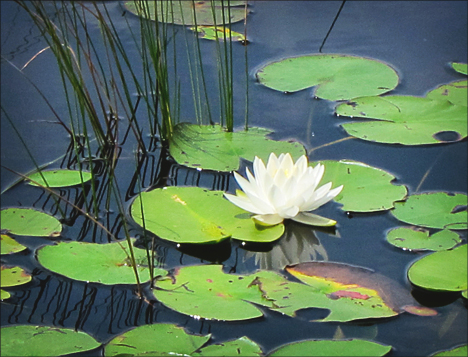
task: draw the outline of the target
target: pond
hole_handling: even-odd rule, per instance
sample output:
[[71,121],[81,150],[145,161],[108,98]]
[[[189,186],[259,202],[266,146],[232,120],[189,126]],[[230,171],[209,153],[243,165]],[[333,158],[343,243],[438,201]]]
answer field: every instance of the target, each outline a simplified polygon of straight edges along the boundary
[[[382,190],[370,191],[379,198],[393,186],[406,187],[406,192],[386,209],[358,211],[353,200],[346,201],[346,184],[341,198],[319,207],[315,213],[338,222],[335,228],[313,227],[286,220],[283,237],[268,243],[250,242],[246,239],[221,239],[215,244],[178,243],[144,231],[133,213],[140,192],[165,187],[195,188],[233,193],[239,188],[232,171],[216,171],[174,161],[175,151],[169,151],[151,131],[152,118],[143,101],[134,113],[125,112],[126,93],[133,104],[141,100],[128,67],[122,69],[130,87],[124,88],[117,71],[107,75],[110,97],[120,111],[108,114],[109,126],[117,133],[111,161],[88,123],[88,145],[85,135],[80,136],[84,148],[78,165],[70,136],[58,118],[68,126],[73,116],[81,134],[84,128],[70,85],[65,92],[56,58],[28,13],[16,1],[1,2],[2,49],[1,76],[1,166],[1,208],[33,208],[60,219],[62,231],[50,237],[11,233],[15,240],[28,248],[19,252],[1,255],[2,266],[22,267],[33,279],[24,285],[5,288],[12,296],[2,300],[1,328],[19,325],[45,326],[83,331],[97,340],[99,346],[76,355],[103,356],[105,344],[134,327],[166,323],[183,327],[188,334],[210,335],[209,345],[248,336],[266,355],[286,344],[304,340],[337,339],[363,339],[391,347],[390,356],[425,356],[467,344],[467,300],[458,292],[431,292],[413,286],[406,275],[415,261],[433,252],[425,250],[403,249],[387,242],[387,234],[396,227],[412,227],[392,214],[394,203],[417,194],[440,192],[463,198],[456,208],[466,216],[467,170],[466,122],[459,141],[455,129],[435,130],[446,143],[401,145],[351,137],[346,124],[357,119],[334,113],[345,100],[330,100],[316,96],[316,86],[296,91],[272,89],[260,82],[259,75],[271,63],[299,56],[338,54],[376,60],[393,69],[400,79],[395,88],[382,96],[426,96],[430,91],[450,82],[466,80],[466,75],[455,71],[450,63],[467,63],[467,2],[454,1],[361,1],[341,2],[319,1],[249,1],[246,29],[248,44],[232,41],[232,109],[235,131],[243,131],[246,115],[249,128],[265,128],[271,131],[270,140],[302,144],[310,162],[338,160],[361,163],[395,176]],[[69,278],[40,264],[40,253],[60,242],[83,242],[108,246],[112,235],[124,242],[126,236],[138,238],[140,248],[145,237],[152,237],[158,268],[170,271],[197,265],[221,265],[223,273],[244,277],[261,270],[280,274],[295,283],[301,279],[284,271],[285,266],[312,261],[337,262],[370,269],[391,282],[384,284],[398,307],[408,301],[437,311],[436,316],[421,316],[402,311],[391,317],[319,322],[330,314],[329,308],[300,308],[293,317],[256,303],[261,316],[243,320],[206,319],[194,313],[182,313],[167,306],[146,281],[142,286],[144,298],[139,298],[136,283],[101,284]],[[178,121],[196,124],[201,117],[205,125],[208,107],[215,123],[230,100],[220,101],[218,70],[223,63],[218,56],[225,53],[213,40],[196,39],[186,27],[168,24],[167,62],[171,76],[176,66],[178,82],[170,77],[171,96],[179,92]],[[103,3],[83,2],[86,9],[107,11],[136,76],[142,79],[158,67],[145,72],[135,38],[139,38],[141,19],[117,0]],[[90,169],[89,158],[93,158],[93,184],[56,188],[60,201],[48,190],[18,180],[40,166],[49,169]],[[109,44],[102,41],[102,29],[95,17],[87,14],[86,31],[96,46],[92,51],[108,68]],[[49,18],[59,24],[67,15],[58,1],[43,4]],[[195,89],[203,88],[199,74],[193,72],[197,67],[196,44],[202,56],[207,98]],[[457,247],[467,244],[466,218],[455,231]],[[93,257],[87,256],[76,267],[70,262],[71,272],[93,265]],[[240,159],[239,174],[252,169],[252,159]],[[244,34],[244,20],[232,23],[232,30]],[[95,92],[88,94],[102,114],[111,106],[101,108]],[[95,77],[85,70],[83,80],[92,88]],[[98,212],[97,219],[91,219],[82,212]],[[134,134],[133,116],[142,135]],[[85,33],[80,29],[80,38],[87,47]],[[440,230],[430,225],[430,235]],[[360,106],[356,100],[347,107]],[[337,302],[344,296],[333,295]],[[333,81],[328,76],[320,82]],[[352,209],[342,209],[345,202]]]

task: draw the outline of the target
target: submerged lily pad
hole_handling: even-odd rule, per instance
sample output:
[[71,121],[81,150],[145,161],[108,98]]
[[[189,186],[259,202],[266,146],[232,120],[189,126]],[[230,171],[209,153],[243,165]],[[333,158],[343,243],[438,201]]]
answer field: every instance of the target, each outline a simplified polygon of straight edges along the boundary
[[231,237],[244,241],[259,242],[271,242],[280,238],[284,231],[284,225],[282,224],[262,229],[258,228],[247,212],[232,204],[224,198],[222,191],[211,191],[197,187],[167,187],[141,193],[132,204],[131,209],[132,218],[140,225],[163,239],[179,243],[216,243]]
[[266,138],[272,132],[263,128],[251,128],[247,131],[231,132],[227,132],[219,125],[210,125],[204,126],[185,123],[181,123],[175,126],[173,135],[171,139],[169,148],[171,156],[180,164],[191,167],[201,169],[207,169],[219,171],[236,171],[239,167],[239,161],[241,157],[252,162],[256,155],[261,158],[264,162],[268,161],[269,155],[273,152],[278,155],[282,153],[290,153],[294,160],[305,154],[305,149],[301,144],[296,142],[276,141]]
[[[136,284],[136,279],[134,271],[131,264],[127,242],[101,244],[71,241],[72,242],[58,242],[57,244],[45,246],[38,250],[37,257],[39,263],[49,270],[75,280],[105,284]],[[138,248],[133,248],[134,255],[137,266],[140,282],[144,282],[150,280],[150,273],[147,258],[146,251]],[[154,275],[165,274],[165,270],[158,268],[154,268]]]
[[83,332],[70,329],[45,326],[21,325],[15,326],[1,327],[1,352],[2,356],[59,356],[93,350],[101,345],[90,335]]
[[1,278],[0,287],[8,287],[22,285],[31,282],[32,278],[31,274],[27,273],[24,269],[17,266],[13,267],[1,266]]
[[440,251],[425,256],[418,260],[410,266],[408,273],[408,278],[413,284],[428,290],[441,291],[463,291],[468,289],[467,258],[467,243],[451,250]]
[[334,198],[335,201],[343,205],[342,210],[346,211],[361,212],[366,212],[387,210],[393,208],[395,201],[403,200],[406,197],[407,191],[406,187],[402,185],[393,185],[391,182],[396,178],[385,171],[360,162],[349,160],[342,160],[338,161],[328,160],[320,161],[325,167],[325,172],[321,182],[332,182],[334,188],[340,185],[344,186],[339,195]]
[[450,194],[443,192],[432,192],[428,193],[416,194],[409,196],[405,202],[399,202],[395,203],[395,209],[390,212],[401,221],[414,225],[431,228],[448,229],[468,229],[467,195],[459,193],[455,194]]
[[77,185],[90,180],[92,178],[92,174],[90,172],[75,170],[45,170],[40,173],[37,172],[30,175],[28,177],[31,181],[28,183],[34,186],[63,187],[72,186]]
[[209,340],[211,335],[194,335],[186,333],[184,329],[172,324],[159,323],[161,324],[142,325],[115,337],[105,346],[104,353],[105,357],[112,356],[165,356],[169,355],[180,356],[189,356]]
[[243,34],[233,31],[228,28],[219,26],[199,26],[195,27],[191,27],[190,30],[199,32],[199,37],[204,39],[211,40],[215,40],[224,41],[224,38],[229,41],[230,38],[233,41],[245,41],[245,37]]
[[17,242],[12,238],[9,236],[5,234],[1,234],[1,250],[0,254],[10,254],[22,251],[26,249],[27,249],[27,247]]
[[461,242],[461,239],[458,234],[449,230],[443,230],[430,235],[429,236],[429,231],[422,229],[416,229],[405,227],[399,227],[388,231],[386,238],[389,243],[397,247],[407,250],[414,250],[418,251],[425,250],[430,250],[437,251],[446,250],[452,248]]
[[454,70],[460,73],[467,75],[468,73],[468,68],[467,63],[462,63],[452,62],[451,65]]
[[454,104],[458,105],[467,106],[468,99],[467,90],[468,82],[465,80],[461,81],[458,81],[443,85],[429,92],[425,97],[436,100],[447,100]]
[[[125,1],[124,5],[128,11],[145,18],[156,19],[155,13],[159,22],[163,22],[189,26],[198,25],[211,25],[237,22],[243,20],[246,14],[244,7],[245,1],[212,1],[183,1],[173,0],[171,1],[165,0],[163,1]],[[196,22],[194,18],[195,11]]]
[[[438,144],[463,140],[467,135],[467,107],[462,105],[455,105],[447,100],[436,100],[428,98],[409,96],[395,96],[382,97],[372,96],[356,98],[351,101],[336,106],[336,114],[353,118],[374,119],[370,121],[364,121],[341,124],[348,134],[364,140],[383,143],[409,145]],[[444,134],[450,135],[445,139]]]
[[333,101],[346,100],[356,97],[378,95],[390,91],[396,87],[399,81],[396,71],[385,63],[376,60],[348,55],[334,54],[317,54],[297,57],[287,58],[280,61],[271,63],[260,69],[256,75],[261,84],[276,90],[286,92],[293,92],[302,90],[310,87],[317,86],[314,93],[316,97]]
[[62,228],[61,222],[54,217],[43,212],[32,209],[20,208],[10,208],[1,210],[1,229],[16,235],[35,236],[44,236],[55,237],[60,235]]
[[357,339],[350,339],[348,340],[308,340],[287,344],[280,347],[268,355],[269,356],[335,356],[383,356],[389,352],[393,347],[365,340]]

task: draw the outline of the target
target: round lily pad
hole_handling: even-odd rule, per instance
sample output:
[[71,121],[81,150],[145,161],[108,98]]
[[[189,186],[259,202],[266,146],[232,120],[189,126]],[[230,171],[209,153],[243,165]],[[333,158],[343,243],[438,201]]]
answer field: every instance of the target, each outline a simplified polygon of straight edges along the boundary
[[451,250],[440,251],[425,256],[418,260],[410,266],[408,273],[408,277],[411,283],[425,289],[437,291],[462,291],[467,290],[468,286],[467,262],[467,245],[465,244]]
[[189,334],[181,327],[171,324],[158,323],[160,324],[145,325],[137,327],[113,338],[105,347],[103,356],[166,356],[170,355],[179,356],[188,356],[203,345],[209,340],[211,335],[197,335]]
[[256,75],[260,83],[268,87],[279,91],[288,92],[300,91],[306,88],[317,86],[314,93],[316,97],[333,101],[346,100],[356,97],[378,95],[390,91],[396,87],[399,81],[396,71],[388,65],[380,61],[361,57],[337,54],[316,54],[297,57],[286,58],[280,61],[271,63],[260,69]]
[[393,348],[390,346],[381,344],[365,340],[355,339],[350,339],[348,340],[309,340],[292,343],[280,347],[268,355],[272,357],[275,356],[384,356]]
[[[244,1],[212,1],[183,1],[173,0],[171,1],[165,0],[163,1],[147,1],[143,2],[125,1],[124,5],[127,10],[139,16],[156,20],[156,13],[158,22],[164,22],[182,25],[191,26],[196,24],[201,25],[213,25],[226,23],[233,23],[243,20],[245,17]],[[136,6],[135,2],[145,5]],[[195,11],[196,22],[194,18]]]
[[428,231],[420,228],[418,229],[403,227],[399,227],[388,231],[386,238],[389,243],[405,250],[417,250],[415,251],[428,250],[437,251],[446,250],[452,248],[461,242],[461,239],[458,234],[449,230],[443,230],[430,235]]
[[467,87],[468,81],[464,80],[462,81],[458,81],[443,85],[429,92],[425,97],[437,100],[448,100],[452,103],[457,105],[468,106]]
[[227,132],[219,125],[197,125],[185,123],[181,123],[175,126],[173,134],[171,138],[169,147],[171,155],[179,164],[200,169],[206,169],[220,171],[233,171],[239,168],[240,157],[253,162],[256,155],[267,163],[270,154],[273,152],[278,155],[282,153],[290,153],[294,160],[305,154],[304,146],[297,142],[277,141],[266,138],[272,132],[263,128],[251,128],[247,131]]
[[[356,121],[351,123],[341,124],[348,134],[367,141],[392,144],[412,145],[433,144],[462,141],[467,135],[467,107],[462,105],[456,105],[448,100],[444,100],[409,96],[390,96],[380,97],[375,96],[355,98],[351,101],[336,106],[336,115],[347,116],[354,118],[373,119],[364,121]],[[449,140],[443,137],[446,133],[450,134]]]
[[467,195],[459,193],[455,194],[450,194],[443,192],[432,192],[412,195],[404,202],[395,202],[395,209],[390,212],[401,221],[414,225],[431,228],[448,229],[467,229],[468,224],[467,201]]
[[101,345],[90,335],[83,332],[70,329],[45,326],[21,325],[15,326],[1,327],[1,350],[2,356],[59,356],[93,350]]
[[[37,258],[40,264],[46,268],[56,273],[75,280],[105,284],[136,284],[136,279],[129,255],[130,253],[126,242],[101,244],[71,241],[73,242],[58,242],[57,244],[45,246],[39,249],[37,254]],[[140,282],[148,281],[150,277],[146,251],[138,248],[133,248],[134,255],[137,266]],[[154,275],[165,275],[166,271],[162,269],[154,268]]]
[[29,183],[34,186],[63,187],[72,186],[77,185],[90,180],[92,178],[92,174],[90,172],[75,170],[45,170],[40,173],[37,172],[30,175],[29,174],[27,178],[31,180]]
[[27,247],[17,242],[12,238],[6,234],[2,234],[1,237],[1,250],[0,254],[10,254],[22,251],[26,249],[27,249]]
[[245,336],[244,336],[234,340],[232,340],[212,345],[207,346],[203,348],[198,352],[191,354],[191,356],[257,356],[263,356],[264,354],[259,345]]
[[44,236],[55,237],[60,235],[62,228],[62,226],[58,219],[41,211],[33,210],[35,209],[19,208],[9,208],[7,209],[1,210],[1,228],[15,235],[36,236]]
[[[395,201],[403,200],[406,196],[407,190],[405,186],[391,184],[395,177],[385,171],[360,162],[349,160],[342,160],[338,161],[328,160],[320,161],[325,167],[325,172],[321,182],[333,182],[333,188],[343,184],[343,190],[333,200],[343,205],[342,210],[347,211],[360,212],[381,211],[393,208]],[[316,164],[312,163],[313,167]]]
[[8,287],[22,285],[27,283],[32,280],[32,276],[23,269],[17,266],[13,267],[2,266],[1,267],[1,278],[0,287]]
[[255,242],[271,242],[280,238],[284,231],[284,225],[281,224],[263,229],[259,229],[248,213],[225,199],[222,191],[211,191],[197,187],[165,187],[140,194],[131,205],[131,216],[140,225],[163,239],[179,243],[216,243],[231,237],[241,240]]

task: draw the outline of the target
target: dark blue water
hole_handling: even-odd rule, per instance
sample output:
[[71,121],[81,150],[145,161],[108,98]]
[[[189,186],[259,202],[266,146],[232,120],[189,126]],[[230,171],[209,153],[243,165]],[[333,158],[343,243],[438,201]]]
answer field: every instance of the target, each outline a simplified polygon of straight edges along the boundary
[[[193,333],[213,333],[213,343],[237,338],[245,335],[261,345],[266,353],[283,344],[303,339],[332,338],[339,326],[347,338],[366,338],[393,346],[392,356],[421,356],[467,342],[467,310],[461,299],[433,303],[439,314],[435,317],[419,317],[407,314],[373,324],[312,323],[307,320],[326,316],[326,311],[301,311],[295,319],[265,310],[265,317],[252,321],[231,323],[197,320],[167,309],[157,302],[152,306],[136,298],[133,287],[125,286],[110,287],[73,281],[48,272],[35,261],[35,248],[51,242],[42,238],[20,237],[19,241],[28,245],[28,251],[1,258],[3,263],[20,265],[34,274],[34,281],[26,286],[13,289],[14,297],[2,303],[2,326],[13,324],[34,324],[70,327],[85,331],[102,343],[135,326],[159,322],[177,323]],[[467,2],[433,2],[347,1],[321,52],[358,55],[377,59],[388,63],[398,71],[402,83],[391,93],[422,96],[439,85],[467,77],[450,70],[448,63],[454,61],[467,62]],[[271,128],[275,139],[292,139],[302,142],[308,150],[348,136],[339,125],[347,120],[333,116],[334,102],[313,99],[313,90],[306,90],[288,95],[267,88],[255,82],[254,71],[269,62],[296,55],[317,53],[342,2],[324,1],[256,1],[248,18],[249,125]],[[47,46],[28,16],[15,2],[1,2],[1,53],[1,102],[40,166],[65,155],[70,138],[59,125],[43,99],[26,79],[8,61],[21,68],[32,56]],[[349,140],[310,152],[310,160],[351,159],[384,169],[397,177],[396,183],[407,185],[410,194],[415,192],[426,172],[432,169],[418,191],[467,192],[467,141],[445,145],[409,147],[378,144],[357,140]],[[403,252],[385,242],[386,231],[401,224],[388,213],[355,214],[351,219],[335,204],[328,204],[317,213],[338,220],[337,235],[311,231],[302,239],[309,252],[309,256],[368,267],[394,279],[410,290],[405,270],[421,253]],[[263,266],[262,261],[269,254],[276,263],[281,261],[274,249],[268,254],[246,250],[237,241],[222,245],[212,252],[179,249],[161,240],[156,249],[165,268],[212,262],[222,263],[226,272],[249,273],[258,268],[278,268],[278,263]],[[141,170],[145,187],[157,184],[200,186],[218,190],[232,190],[236,185],[229,175],[192,170],[173,164],[157,149],[143,161]],[[55,58],[46,50],[23,71],[43,92],[63,119],[69,118]],[[33,163],[2,112],[1,149],[2,165],[23,174],[35,168]],[[1,195],[1,207],[21,206],[34,207],[58,214],[53,200],[39,189],[20,184]],[[63,239],[106,242],[108,237],[67,207],[68,220],[62,235]],[[245,105],[244,46],[234,43],[235,124],[242,127]],[[136,143],[130,138],[122,150],[116,176],[124,199],[137,189],[132,184]],[[182,98],[181,121],[194,122],[191,88],[183,50],[177,53]],[[138,19],[130,14],[124,15],[120,2],[107,2],[108,8],[122,32],[122,38],[138,63],[125,20],[138,29]],[[215,49],[213,42],[201,41],[211,98],[217,98]],[[118,237],[123,237],[122,217],[115,211],[102,213],[102,219]],[[9,186],[18,176],[1,167],[1,190]],[[81,192],[71,189],[62,192],[68,200],[79,202]],[[91,20],[89,30],[93,36],[99,36],[99,28]],[[52,167],[67,166],[67,157],[55,162]],[[277,244],[284,244],[294,251],[294,243],[283,240]],[[183,49],[184,37],[177,37],[177,47]],[[130,232],[137,237],[142,232],[135,225]],[[141,111],[138,120],[147,124],[145,112]],[[233,26],[233,30],[244,32],[240,23]],[[212,99],[213,113],[217,113],[217,102]],[[105,190],[105,178],[100,181],[100,189]],[[162,180],[157,175],[163,171],[167,174]],[[54,18],[54,8],[50,5],[50,14]],[[460,232],[466,242],[466,232]]]

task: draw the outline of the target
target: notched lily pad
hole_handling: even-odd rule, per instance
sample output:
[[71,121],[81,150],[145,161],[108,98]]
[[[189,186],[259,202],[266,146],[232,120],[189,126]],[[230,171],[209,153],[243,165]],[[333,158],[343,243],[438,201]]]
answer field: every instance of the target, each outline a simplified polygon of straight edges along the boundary
[[348,100],[355,97],[377,95],[390,91],[396,87],[399,82],[398,76],[395,70],[385,63],[376,60],[348,55],[334,54],[318,54],[288,58],[268,64],[255,73],[259,82],[268,87],[282,92],[293,92],[316,86],[314,94],[316,97],[333,101]]
[[386,238],[389,243],[404,250],[419,251],[429,250],[436,251],[446,250],[452,248],[461,242],[460,236],[456,233],[446,229],[430,235],[428,230],[420,228],[399,227],[388,231]]
[[18,325],[16,326],[1,327],[1,350],[2,356],[59,356],[88,351],[96,348],[100,346],[99,342],[89,335],[83,332],[65,328],[60,328],[49,326]]
[[247,131],[227,132],[219,125],[197,125],[185,123],[181,123],[175,126],[173,135],[171,139],[169,148],[171,156],[180,164],[194,168],[221,171],[236,171],[239,167],[239,161],[241,157],[252,162],[256,155],[261,158],[264,162],[268,161],[269,155],[273,152],[278,155],[282,153],[290,153],[294,160],[305,154],[305,148],[298,142],[275,141],[267,138],[271,131],[263,128],[251,128]]
[[271,242],[280,238],[284,231],[284,225],[281,224],[263,229],[258,228],[247,212],[232,204],[224,198],[222,191],[211,191],[197,187],[165,187],[140,194],[131,205],[131,216],[140,225],[161,238],[178,243],[194,243],[213,244],[232,237],[239,240],[255,242]]
[[[75,280],[105,284],[136,284],[136,279],[129,254],[127,242],[101,244],[71,241],[72,242],[58,242],[57,244],[45,246],[39,249],[37,254],[37,258],[40,264],[46,268],[56,273]],[[133,250],[139,276],[140,282],[144,282],[150,280],[150,271],[145,250],[133,247]],[[166,271],[159,268],[154,268],[154,275],[165,275]],[[136,241],[132,238],[132,242]]]
[[443,192],[432,192],[412,195],[404,202],[395,202],[395,209],[390,212],[401,221],[411,224],[428,228],[451,229],[468,229],[467,195],[462,193],[450,194]]
[[5,234],[1,234],[1,249],[0,254],[10,254],[22,251],[26,249],[27,249],[27,247],[19,243],[9,236]]
[[[212,1],[183,1],[173,0],[171,1],[165,0],[163,1],[125,1],[124,5],[127,10],[141,17],[156,20],[156,15],[159,22],[173,23],[179,25],[193,26],[194,25],[211,25],[227,23],[234,23],[243,20],[246,14],[244,7],[245,1]],[[196,17],[196,22],[194,16],[194,12]]]
[[308,340],[287,344],[280,347],[268,355],[269,357],[278,356],[385,356],[393,347],[365,340],[357,339],[349,339],[347,340]]
[[75,170],[44,170],[39,173],[38,172],[28,175],[27,179],[30,179],[29,184],[34,186],[57,187],[64,187],[77,185],[88,181],[92,178],[92,174],[90,172]]
[[320,161],[325,167],[325,172],[321,182],[333,182],[333,188],[343,184],[343,189],[340,194],[333,200],[343,205],[342,210],[356,212],[366,212],[387,210],[393,208],[395,201],[403,200],[406,196],[407,190],[405,186],[391,184],[395,177],[385,171],[360,162],[349,160],[342,160],[338,161],[328,160]]
[[411,265],[408,271],[408,278],[413,284],[422,288],[434,291],[463,291],[468,289],[467,258],[467,245],[465,244],[451,250],[440,251],[424,256]]
[[32,209],[22,208],[9,208],[1,210],[1,229],[15,235],[34,236],[44,236],[55,237],[59,236],[62,230],[62,226],[58,219],[43,212]]
[[[355,98],[351,101],[336,106],[336,114],[340,116],[348,116],[352,118],[373,119],[369,121],[364,121],[341,124],[348,134],[364,140],[381,143],[409,145],[437,144],[460,141],[467,137],[467,107],[462,105],[456,105],[448,100],[444,100],[410,96],[363,97]],[[453,132],[448,138],[439,134]]]

